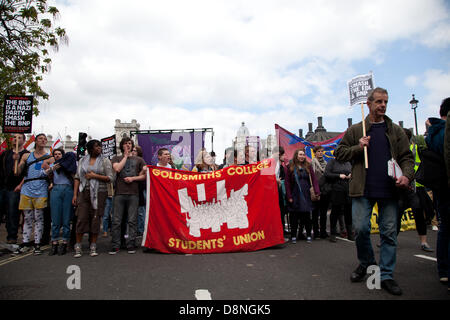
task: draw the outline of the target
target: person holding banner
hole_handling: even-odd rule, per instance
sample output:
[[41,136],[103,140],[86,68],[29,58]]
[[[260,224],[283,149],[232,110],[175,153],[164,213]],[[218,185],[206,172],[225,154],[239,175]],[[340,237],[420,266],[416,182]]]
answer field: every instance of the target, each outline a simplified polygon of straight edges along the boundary
[[[16,251],[16,254],[28,251],[31,247],[31,236],[33,232],[33,223],[34,225],[34,254],[38,255],[42,254],[40,243],[44,230],[44,210],[47,206],[48,198],[48,178],[45,172],[54,161],[53,157],[46,153],[45,149],[47,142],[47,138],[45,134],[37,134],[35,142],[35,151],[31,153],[26,154],[22,157],[18,166],[17,176],[25,172],[20,198],[19,206],[19,210],[24,210],[23,242]],[[19,160],[19,154],[14,152],[13,159]]]
[[[139,200],[138,215],[138,219],[137,230],[138,236],[142,236],[145,228],[145,218],[146,196],[146,182],[145,180],[143,181],[139,181]],[[132,155],[135,156],[143,158],[143,151],[141,147],[139,146],[135,146],[132,151]]]
[[[14,134],[13,146],[18,146],[17,150],[10,149],[2,153],[0,159],[0,168],[4,186],[2,191],[6,199],[6,214],[7,244],[16,244],[17,242],[19,222],[20,213],[18,209],[19,206],[21,183],[24,177],[24,173],[18,176],[14,174],[15,168],[15,163],[21,160],[22,156],[30,152],[24,148],[25,136],[24,134]],[[18,160],[14,160],[13,157],[16,152],[19,156]]]
[[[320,195],[319,187],[313,170],[306,158],[305,149],[302,148],[295,151],[292,161],[286,171],[287,171],[285,182],[286,186],[286,192],[290,214],[291,238],[292,243],[296,244],[298,227],[300,219],[300,225],[304,225],[306,230],[308,244],[312,241],[311,234],[311,220],[312,202],[310,189],[313,188],[316,195]],[[301,233],[302,229],[298,231]]]
[[98,256],[96,243],[100,229],[100,225],[104,211],[106,199],[108,194],[107,189],[107,183],[113,180],[113,174],[110,160],[106,157],[102,157],[102,146],[100,141],[96,140],[90,140],[86,146],[88,154],[80,159],[76,174],[74,180],[74,186],[72,203],[76,208],[77,221],[76,228],[75,258],[82,257],[82,241],[84,233],[89,233],[90,247],[90,257]]
[[157,166],[160,167],[172,168],[172,166],[170,164],[171,156],[170,151],[166,148],[160,148],[158,151],[158,161]]
[[[371,226],[370,222],[373,206],[378,203],[381,244],[379,263],[381,286],[390,293],[396,295],[402,295],[402,290],[393,278],[396,261],[397,237],[396,228],[397,224],[398,204],[397,188],[408,188],[410,182],[414,176],[414,160],[409,147],[409,141],[402,128],[394,123],[386,114],[388,99],[388,93],[386,89],[380,88],[374,88],[366,99],[370,114],[363,120],[367,129],[367,136],[363,136],[363,126],[361,122],[348,128],[341,142],[335,152],[336,159],[343,162],[348,161],[352,162],[352,178],[349,184],[349,194],[352,199],[352,218],[356,236],[355,240],[359,265],[352,273],[350,278],[351,282],[360,282],[364,280],[369,266],[376,264],[370,237]],[[388,161],[394,158],[404,174],[395,179],[388,175]],[[364,151],[366,147],[368,151],[368,169],[365,169],[365,162]]]
[[199,172],[201,173],[214,171],[218,170],[218,168],[216,164],[214,164],[213,159],[210,154],[209,152],[208,152],[204,149],[202,149],[198,154],[195,160],[195,165],[192,171],[195,172]]

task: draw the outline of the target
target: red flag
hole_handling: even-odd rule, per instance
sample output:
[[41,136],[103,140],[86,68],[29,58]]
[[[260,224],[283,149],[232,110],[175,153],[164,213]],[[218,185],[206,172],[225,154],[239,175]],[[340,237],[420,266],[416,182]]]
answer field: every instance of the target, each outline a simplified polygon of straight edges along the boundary
[[31,136],[27,142],[26,141],[23,147],[29,151],[31,152],[34,147],[35,143],[35,136],[34,134],[32,135]]
[[5,140],[0,146],[0,154],[2,154],[5,150],[6,152],[7,146],[8,148],[7,144],[7,140]]
[[269,160],[245,166],[233,166],[210,173],[199,173],[152,166],[148,166],[147,183],[147,210],[146,226],[142,245],[166,253],[207,253],[245,251],[252,251],[284,243],[278,200],[278,189],[273,171],[269,174],[267,168],[273,165]]
[[314,156],[312,149],[316,146],[319,145],[324,148],[324,158],[327,162],[330,158],[334,158],[334,151],[342,139],[345,133],[344,132],[333,138],[329,139],[325,141],[317,142],[310,142],[291,133],[277,124],[275,124],[275,128],[277,137],[278,144],[285,149],[286,159],[292,159],[294,154],[297,149],[301,148],[305,148],[305,152],[310,161]]
[[[8,147],[7,140],[6,140],[1,144],[0,145],[0,155],[5,151],[6,151]],[[15,139],[12,137],[10,137],[10,142],[11,142]]]

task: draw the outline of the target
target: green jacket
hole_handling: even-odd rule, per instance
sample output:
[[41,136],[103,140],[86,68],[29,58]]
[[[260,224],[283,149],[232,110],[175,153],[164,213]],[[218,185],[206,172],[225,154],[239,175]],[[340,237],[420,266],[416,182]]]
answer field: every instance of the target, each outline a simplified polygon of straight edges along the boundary
[[[349,186],[349,197],[355,197],[364,196],[366,173],[364,165],[364,150],[359,145],[359,140],[363,135],[362,122],[349,127],[335,152],[336,158],[340,161],[350,161],[352,164],[352,177]],[[387,127],[386,134],[390,145],[390,149],[392,156],[398,163],[403,173],[411,182],[414,177],[414,160],[413,155],[409,148],[409,142],[407,137],[402,128],[394,123],[389,117],[384,116]],[[366,132],[370,130],[371,126],[368,115],[365,120]]]

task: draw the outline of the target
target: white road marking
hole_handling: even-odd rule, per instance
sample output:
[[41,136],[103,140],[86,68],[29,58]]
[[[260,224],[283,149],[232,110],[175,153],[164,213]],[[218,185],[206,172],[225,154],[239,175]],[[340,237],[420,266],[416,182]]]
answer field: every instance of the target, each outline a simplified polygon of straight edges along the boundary
[[195,296],[197,300],[212,300],[211,295],[209,291],[205,289],[199,289],[195,291]]
[[336,237],[336,239],[337,239],[349,242],[354,243],[354,241],[349,240],[345,238],[340,237]]
[[424,255],[413,255],[416,257],[426,259],[428,260],[435,261],[436,263],[437,259],[438,258],[431,257]]

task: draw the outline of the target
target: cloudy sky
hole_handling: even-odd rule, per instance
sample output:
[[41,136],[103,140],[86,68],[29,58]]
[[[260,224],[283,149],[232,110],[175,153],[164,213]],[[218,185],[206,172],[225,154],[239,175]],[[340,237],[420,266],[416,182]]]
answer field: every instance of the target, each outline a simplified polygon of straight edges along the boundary
[[164,1],[142,0],[52,0],[62,14],[56,24],[66,28],[70,43],[52,55],[52,71],[44,77],[43,88],[51,95],[49,100],[40,102],[41,115],[33,120],[33,129],[36,133],[43,131],[54,136],[69,134],[76,140],[80,130],[98,139],[114,134],[115,118],[127,123],[136,118],[142,129],[214,128],[214,148],[220,159],[224,148],[230,146],[242,121],[246,123],[251,135],[266,136],[274,131],[275,123],[296,134],[301,127],[306,134],[309,121],[317,125],[317,117],[322,116],[327,131],[345,131],[348,118],[353,118],[353,124],[361,120],[361,107],[350,108],[347,81],[357,75],[373,72],[375,85],[389,89],[388,115],[396,122],[403,120],[406,127],[414,127],[414,115],[409,104],[413,92],[419,101],[418,114],[419,133],[423,133],[425,119],[430,116],[437,116],[441,100],[450,95],[450,2],[442,0],[385,0],[355,1],[245,0]]

